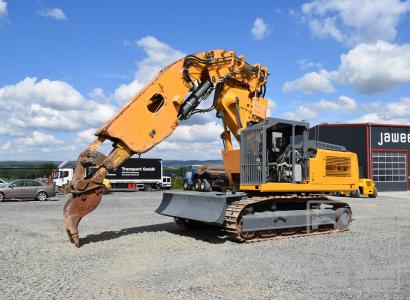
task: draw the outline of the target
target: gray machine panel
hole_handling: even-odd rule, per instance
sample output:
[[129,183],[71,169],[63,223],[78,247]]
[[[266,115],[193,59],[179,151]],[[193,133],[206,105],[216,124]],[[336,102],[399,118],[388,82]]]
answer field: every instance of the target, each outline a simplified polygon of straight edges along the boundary
[[[240,180],[241,184],[257,184],[266,183],[268,175],[267,156],[267,136],[268,132],[286,132],[290,137],[289,141],[293,150],[297,147],[296,143],[301,144],[303,148],[304,158],[307,159],[308,141],[308,133],[309,123],[275,118],[268,118],[265,121],[249,126],[241,132],[240,149],[240,167],[241,165]],[[296,141],[297,137],[301,137],[300,143]],[[293,166],[292,170],[295,170],[295,162],[292,162]],[[296,183],[296,178],[294,177],[292,182]],[[303,170],[303,174],[306,174],[307,169]]]
[[244,232],[250,231],[271,230],[293,228],[300,228],[302,227],[315,230],[320,226],[327,225],[334,225],[336,222],[335,212],[331,209],[321,209],[319,210],[293,210],[289,211],[265,212],[246,215],[242,217],[242,225],[241,230]]

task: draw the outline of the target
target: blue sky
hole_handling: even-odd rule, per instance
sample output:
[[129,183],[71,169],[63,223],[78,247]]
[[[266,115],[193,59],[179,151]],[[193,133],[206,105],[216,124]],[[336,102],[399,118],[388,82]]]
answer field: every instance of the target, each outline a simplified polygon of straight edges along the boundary
[[[410,123],[410,17],[410,2],[397,0],[331,1],[258,1],[250,2],[210,1],[195,4],[191,1],[48,1],[0,0],[0,106],[0,160],[51,159],[55,160],[74,159],[93,138],[92,133],[134,93],[162,67],[184,55],[214,49],[234,50],[239,54],[244,54],[250,63],[260,63],[268,67],[270,73],[267,96],[271,101],[270,116],[307,120],[312,124],[324,122],[365,122]],[[219,159],[221,144],[218,139],[221,127],[211,113],[182,124],[173,135],[149,154],[167,159]]]

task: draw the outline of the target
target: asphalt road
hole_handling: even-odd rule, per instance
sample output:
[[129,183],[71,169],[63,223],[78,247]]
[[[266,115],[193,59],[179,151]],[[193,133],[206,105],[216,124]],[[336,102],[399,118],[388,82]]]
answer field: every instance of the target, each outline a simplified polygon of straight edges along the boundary
[[79,250],[68,243],[62,222],[62,213],[65,197],[52,201],[0,202],[0,299],[7,299],[276,299],[344,299],[348,298],[409,299],[410,291],[410,192],[392,193],[381,193],[377,199],[345,199],[351,204],[354,215],[351,231],[336,234],[241,244],[227,241],[219,230],[188,231],[178,228],[171,218],[158,215],[154,212],[161,199],[161,192],[138,192],[134,193],[116,193],[105,196],[101,205],[81,222],[80,231],[83,245]]

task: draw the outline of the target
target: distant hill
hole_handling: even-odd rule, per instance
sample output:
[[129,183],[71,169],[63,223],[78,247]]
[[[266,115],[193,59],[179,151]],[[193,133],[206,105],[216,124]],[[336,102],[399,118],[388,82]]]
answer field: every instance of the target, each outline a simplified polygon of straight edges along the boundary
[[33,168],[37,167],[42,166],[45,164],[52,164],[57,165],[62,162],[58,161],[0,161],[0,168]]
[[187,161],[179,160],[164,160],[163,162],[163,166],[168,167],[178,167],[182,166],[199,165],[212,165],[223,164],[223,161],[221,160],[185,160]]

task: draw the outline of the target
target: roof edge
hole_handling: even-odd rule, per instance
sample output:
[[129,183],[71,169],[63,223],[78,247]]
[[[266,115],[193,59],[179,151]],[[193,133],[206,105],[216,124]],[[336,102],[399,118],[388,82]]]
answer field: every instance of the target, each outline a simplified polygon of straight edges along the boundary
[[403,127],[410,127],[410,124],[396,124],[382,123],[378,123],[369,122],[365,123],[321,123],[314,126],[312,127],[321,126],[384,126]]

